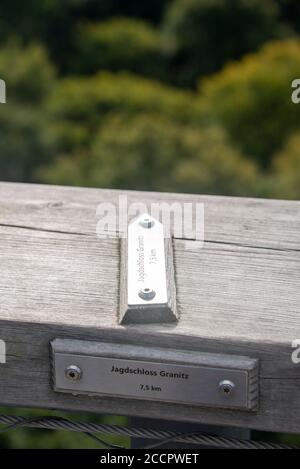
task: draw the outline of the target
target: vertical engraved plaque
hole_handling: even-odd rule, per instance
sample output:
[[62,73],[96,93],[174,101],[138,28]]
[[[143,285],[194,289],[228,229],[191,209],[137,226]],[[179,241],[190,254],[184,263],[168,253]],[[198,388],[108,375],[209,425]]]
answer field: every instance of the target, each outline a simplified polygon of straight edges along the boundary
[[123,324],[130,323],[150,323],[173,322],[177,320],[176,309],[172,241],[164,238],[163,224],[145,213],[129,224],[127,240],[122,240],[123,244],[121,252],[122,260],[121,285],[120,320]]

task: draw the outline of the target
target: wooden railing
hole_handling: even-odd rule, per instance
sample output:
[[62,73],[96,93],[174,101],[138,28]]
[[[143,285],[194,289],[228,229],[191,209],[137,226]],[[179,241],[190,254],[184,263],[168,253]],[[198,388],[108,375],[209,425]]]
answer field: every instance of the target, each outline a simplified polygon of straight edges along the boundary
[[[0,187],[0,338],[6,345],[6,363],[0,363],[0,405],[59,409],[156,418],[267,430],[300,433],[300,366],[297,362],[297,338],[300,342],[300,202],[173,194],[168,194],[2,183]],[[151,401],[104,396],[100,397],[78,396],[54,392],[51,383],[50,342],[56,338],[76,339],[137,345],[252,357],[259,359],[259,406],[255,412]],[[118,237],[100,238],[96,234],[96,209],[99,203],[107,202],[118,205],[119,195],[127,195],[129,202],[182,202],[204,203],[205,215],[204,245],[200,249],[198,240],[173,239],[177,303],[180,318],[177,324],[123,325],[118,324],[120,260],[120,241]]]

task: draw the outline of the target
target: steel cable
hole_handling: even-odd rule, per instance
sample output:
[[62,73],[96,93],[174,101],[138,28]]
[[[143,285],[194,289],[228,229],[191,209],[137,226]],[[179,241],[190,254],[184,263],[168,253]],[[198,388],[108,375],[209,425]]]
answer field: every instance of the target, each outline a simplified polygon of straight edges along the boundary
[[63,430],[81,432],[95,439],[99,442],[113,448],[121,448],[118,446],[107,443],[92,434],[98,433],[136,438],[159,440],[156,444],[147,446],[147,448],[154,448],[170,442],[191,444],[218,449],[300,449],[300,448],[274,443],[243,440],[234,439],[194,432],[192,433],[182,433],[144,428],[140,427],[132,427],[104,424],[100,424],[80,422],[58,417],[53,417],[49,416],[32,418],[28,417],[0,415],[0,423],[7,426],[0,430],[0,433],[6,431],[20,427],[54,430]]

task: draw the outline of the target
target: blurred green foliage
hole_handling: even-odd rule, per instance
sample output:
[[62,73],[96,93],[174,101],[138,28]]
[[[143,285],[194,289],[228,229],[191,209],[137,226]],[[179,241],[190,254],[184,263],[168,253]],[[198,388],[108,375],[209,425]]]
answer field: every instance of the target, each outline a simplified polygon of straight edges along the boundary
[[300,23],[299,19],[300,15],[300,4],[299,0],[278,0],[280,11],[281,20],[285,22],[295,29],[295,31],[299,32],[300,30]]
[[[283,151],[291,134],[299,129],[299,110],[290,100],[292,80],[300,75],[300,47],[298,38],[271,42],[257,50],[269,38],[296,35],[294,15],[298,5],[291,0],[172,0],[163,2],[152,15],[135,1],[98,3],[94,1],[68,0],[62,4],[56,0],[30,1],[27,9],[18,0],[19,16],[14,19],[12,4],[4,0],[1,7],[0,35],[3,39],[0,51],[0,76],[7,81],[8,104],[0,109],[0,177],[7,180],[57,182],[72,184],[244,195],[291,197],[297,193],[280,180],[281,172],[273,161],[275,155]],[[192,88],[197,79],[200,84],[197,91]],[[121,17],[126,11],[131,17]],[[182,89],[173,88],[178,83]],[[210,73],[221,68],[215,75]]]
[[290,136],[285,145],[274,157],[272,165],[273,174],[272,187],[271,191],[274,196],[281,197],[285,193],[285,197],[300,200],[300,126],[299,130]]
[[57,119],[68,122],[81,123],[89,128],[94,128],[108,112],[119,111],[132,115],[141,112],[157,112],[180,122],[194,121],[201,118],[199,107],[192,92],[175,89],[154,81],[127,73],[113,74],[109,72],[103,72],[90,77],[68,78],[60,81],[54,91],[49,97],[48,104],[49,112]]
[[53,165],[39,172],[40,179],[54,183],[83,185],[128,188],[155,190],[178,191],[196,190],[200,185],[207,194],[219,192],[230,195],[234,186],[234,193],[239,195],[248,194],[254,191],[256,179],[256,169],[254,164],[245,158],[232,146],[221,128],[199,128],[188,125],[176,123],[160,114],[141,114],[129,116],[123,114],[111,115],[103,122],[101,128],[95,135],[89,150],[62,157]]
[[295,77],[300,77],[300,40],[296,39],[271,43],[265,46],[257,53],[248,55],[239,62],[228,65],[225,69],[216,75],[200,82],[200,98],[203,114],[218,122],[228,131],[231,137],[240,147],[244,153],[255,158],[264,169],[270,165],[273,153],[280,148],[288,137],[295,129],[300,128],[300,108],[291,102],[291,83]]
[[148,23],[140,20],[128,18],[114,18],[103,22],[83,24],[79,29],[78,36],[78,45],[73,62],[74,66],[76,72],[88,74],[95,73],[101,69],[114,71],[127,70],[147,76],[158,78],[164,78],[166,73],[164,57],[162,53],[161,46],[160,32],[154,28]]
[[[166,191],[293,198],[300,198],[300,106],[291,103],[291,81],[300,77],[300,0],[154,0],[147,2],[135,0],[0,0],[0,78],[7,82],[7,104],[0,106],[0,179],[5,180]],[[0,436],[0,447],[79,447],[93,444],[78,436],[28,430],[19,430]]]
[[24,48],[14,40],[0,50],[0,76],[7,82],[7,104],[0,106],[0,176],[2,180],[31,180],[33,168],[45,162],[49,162],[54,154],[55,143],[48,131],[49,119],[45,107],[45,101],[49,93],[55,85],[55,69],[50,62],[44,49],[41,45],[32,44]]
[[175,84],[188,85],[193,85],[200,75],[208,75],[220,69],[227,61],[238,59],[247,52],[254,50],[264,42],[282,34],[283,25],[278,21],[279,11],[275,0],[266,0],[175,0],[167,12],[163,27],[165,35],[165,47],[171,56],[173,66],[177,71],[174,77]]
[[8,83],[9,101],[26,103],[31,107],[37,104],[39,105],[53,88],[56,74],[54,65],[49,60],[45,48],[37,44],[32,43],[25,48],[22,47],[20,41],[12,40],[0,49],[0,76]]

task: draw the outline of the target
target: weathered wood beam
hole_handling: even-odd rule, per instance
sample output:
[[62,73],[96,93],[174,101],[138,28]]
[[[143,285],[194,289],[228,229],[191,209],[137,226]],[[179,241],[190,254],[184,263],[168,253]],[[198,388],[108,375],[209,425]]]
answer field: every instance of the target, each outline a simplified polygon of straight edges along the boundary
[[[0,337],[7,345],[7,364],[0,364],[0,401],[1,405],[48,408],[149,417],[300,433],[300,365],[292,362],[292,341],[300,337],[300,202],[173,194],[147,193],[2,183],[0,189]],[[50,341],[56,338],[101,341],[213,353],[247,356],[260,359],[260,396],[258,412],[248,412],[148,401],[111,397],[74,396],[54,392],[51,386],[50,358]],[[126,326],[118,324],[120,260],[120,239],[99,239],[96,235],[96,207],[101,202],[117,203],[119,195],[128,195],[129,202],[201,202],[205,204],[205,241],[203,249],[199,249],[198,240],[173,239],[178,311],[181,317],[177,324],[137,325]]]

